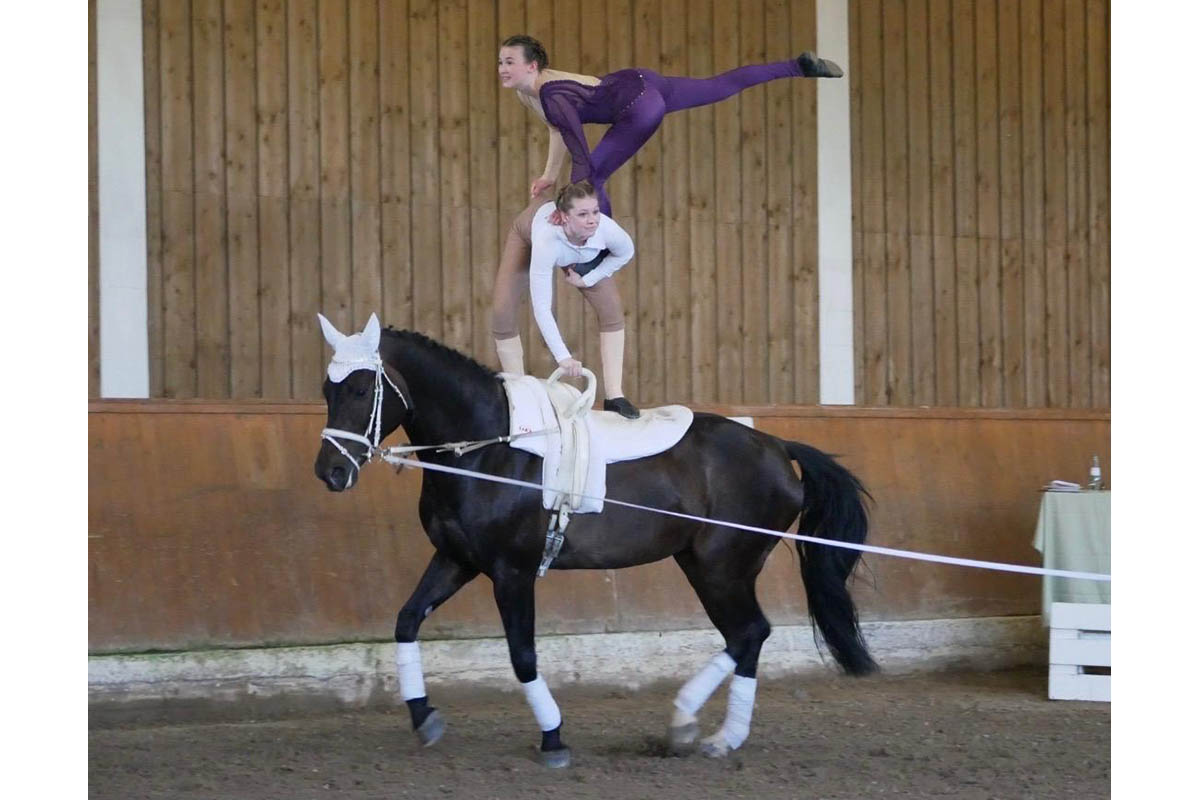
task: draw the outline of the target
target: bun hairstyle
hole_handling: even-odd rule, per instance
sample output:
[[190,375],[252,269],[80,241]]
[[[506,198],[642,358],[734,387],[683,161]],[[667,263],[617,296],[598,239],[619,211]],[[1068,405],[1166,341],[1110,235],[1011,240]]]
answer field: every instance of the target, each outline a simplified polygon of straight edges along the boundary
[[557,210],[566,214],[573,205],[575,200],[586,197],[594,197],[596,193],[593,184],[586,179],[575,183],[569,183],[563,186],[558,192],[554,202]]
[[525,35],[515,35],[507,38],[501,43],[501,47],[521,47],[526,61],[536,63],[539,71],[549,68],[549,61],[547,53],[543,45],[535,38]]

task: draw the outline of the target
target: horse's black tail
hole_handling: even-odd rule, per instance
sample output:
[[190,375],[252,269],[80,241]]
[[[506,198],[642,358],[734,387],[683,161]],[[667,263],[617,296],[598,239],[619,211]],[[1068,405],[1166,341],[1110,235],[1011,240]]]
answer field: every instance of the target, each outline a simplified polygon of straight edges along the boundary
[[[798,541],[801,571],[807,597],[810,618],[821,633],[834,658],[848,674],[861,675],[875,671],[879,668],[868,652],[859,627],[857,611],[845,583],[860,558],[860,551]],[[865,543],[868,527],[865,500],[869,495],[857,477],[826,453],[805,444],[785,441],[784,445],[789,456],[800,465],[804,496],[799,526],[800,534],[857,544]]]

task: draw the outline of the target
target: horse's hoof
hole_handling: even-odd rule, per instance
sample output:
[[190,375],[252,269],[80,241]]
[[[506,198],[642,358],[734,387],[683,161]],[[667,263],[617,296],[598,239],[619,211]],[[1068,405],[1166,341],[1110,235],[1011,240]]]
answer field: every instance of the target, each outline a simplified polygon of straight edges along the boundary
[[696,740],[699,730],[698,723],[692,722],[679,726],[670,726],[668,732],[668,744],[671,752],[676,753],[690,751]]
[[571,751],[569,747],[563,747],[558,749],[546,751],[538,750],[538,757],[541,764],[548,768],[564,768],[570,766],[571,762]]
[[728,744],[720,734],[716,734],[701,741],[699,749],[702,754],[706,757],[713,758],[724,758],[729,754],[730,749]]
[[423,747],[430,747],[441,739],[445,731],[446,725],[443,716],[435,709],[430,713],[422,724],[415,731]]

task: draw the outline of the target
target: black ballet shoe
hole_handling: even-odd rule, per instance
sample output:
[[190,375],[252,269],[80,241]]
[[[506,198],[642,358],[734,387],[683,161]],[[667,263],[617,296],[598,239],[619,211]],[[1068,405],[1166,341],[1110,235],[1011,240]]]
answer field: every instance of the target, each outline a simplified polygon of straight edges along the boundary
[[603,403],[603,410],[615,412],[628,419],[636,419],[640,417],[640,411],[629,401],[625,397],[621,396],[613,399],[605,399]]
[[813,53],[805,50],[796,60],[803,76],[811,78],[838,78],[844,75],[843,70],[835,63],[827,59],[819,58]]

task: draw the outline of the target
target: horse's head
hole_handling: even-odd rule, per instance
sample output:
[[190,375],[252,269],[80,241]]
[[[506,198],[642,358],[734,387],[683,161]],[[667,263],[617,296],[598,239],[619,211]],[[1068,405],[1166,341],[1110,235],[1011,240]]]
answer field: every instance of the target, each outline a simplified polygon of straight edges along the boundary
[[353,486],[360,468],[374,455],[381,442],[410,416],[412,403],[407,385],[399,372],[383,361],[379,349],[381,331],[378,320],[373,313],[363,331],[349,336],[342,334],[323,315],[318,315],[326,340],[335,350],[329,365],[323,391],[327,406],[327,422],[322,434],[322,442],[314,467],[316,475],[332,491],[343,491]]

